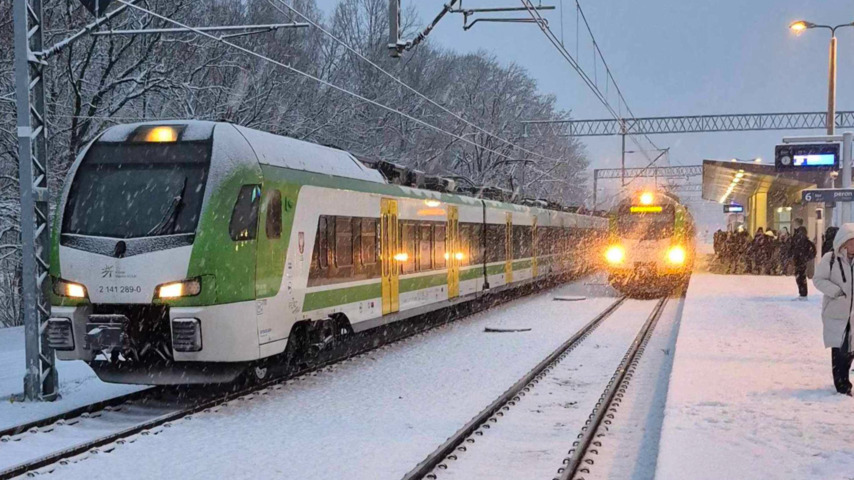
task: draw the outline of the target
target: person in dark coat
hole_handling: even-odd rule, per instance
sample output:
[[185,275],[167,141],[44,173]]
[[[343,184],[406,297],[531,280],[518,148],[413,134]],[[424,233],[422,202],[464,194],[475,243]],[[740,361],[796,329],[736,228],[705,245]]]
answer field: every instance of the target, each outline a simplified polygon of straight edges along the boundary
[[791,263],[791,255],[790,251],[791,237],[787,227],[783,227],[783,228],[778,239],[780,244],[780,266],[782,275],[789,275],[789,267]]
[[761,263],[762,251],[763,253],[765,242],[765,235],[762,227],[759,228],[747,247],[746,258],[746,273],[753,274],[757,270],[761,273],[762,268]]
[[808,294],[808,290],[806,278],[807,263],[816,256],[816,249],[814,244],[808,237],[806,228],[802,226],[796,228],[791,241],[790,251],[791,257],[795,267],[795,275],[799,293],[799,299],[805,300]]

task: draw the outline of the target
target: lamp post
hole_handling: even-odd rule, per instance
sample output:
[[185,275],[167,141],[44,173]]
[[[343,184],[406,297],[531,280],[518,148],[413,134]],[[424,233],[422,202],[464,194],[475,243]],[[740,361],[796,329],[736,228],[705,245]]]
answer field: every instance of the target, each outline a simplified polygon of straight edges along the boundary
[[819,28],[831,30],[831,38],[829,52],[829,69],[828,92],[828,103],[827,118],[826,122],[828,135],[833,135],[835,127],[836,93],[837,48],[836,30],[840,28],[854,26],[854,22],[832,26],[815,24],[804,20],[800,20],[790,24],[789,28],[798,35],[808,29]]
[[[854,26],[854,22],[836,25],[835,26],[815,24],[804,20],[799,20],[790,24],[789,27],[796,35],[799,35],[808,29],[818,28],[830,30],[831,34],[831,39],[829,48],[828,93],[828,104],[826,121],[827,135],[834,135],[835,131],[836,95],[837,47],[836,30],[843,27]],[[834,187],[834,180],[828,173],[824,187]],[[833,207],[826,207],[826,216],[832,223],[833,213]],[[842,180],[844,184],[850,184],[850,178]]]

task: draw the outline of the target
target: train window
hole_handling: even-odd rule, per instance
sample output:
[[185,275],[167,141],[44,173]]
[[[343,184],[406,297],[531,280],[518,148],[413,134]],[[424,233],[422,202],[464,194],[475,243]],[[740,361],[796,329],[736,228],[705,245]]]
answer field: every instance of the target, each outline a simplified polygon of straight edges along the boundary
[[434,262],[435,268],[440,269],[445,267],[446,261],[445,255],[446,253],[446,227],[443,225],[436,225],[434,229]]
[[315,242],[317,250],[317,254],[318,266],[323,269],[328,268],[329,264],[328,260],[329,242],[328,243],[329,233],[329,220],[327,216],[322,216],[319,218],[318,229]]
[[482,239],[483,226],[479,224],[470,224],[470,242],[469,240],[471,264],[480,263],[483,261],[483,237]]
[[233,241],[242,241],[251,240],[256,237],[259,200],[261,196],[261,189],[260,185],[243,185],[238,193],[238,197],[235,203],[229,225],[229,233]]
[[401,222],[401,226],[400,229],[401,233],[400,237],[401,253],[405,254],[405,260],[400,261],[402,269],[401,273],[405,274],[416,272],[416,224],[412,222]]
[[513,258],[516,259],[531,257],[531,227],[529,226],[513,225]]
[[458,227],[459,229],[459,235],[458,240],[459,250],[462,254],[460,261],[460,265],[464,266],[469,264],[471,260],[471,254],[470,250],[471,240],[471,233],[472,225],[464,223],[460,223]]
[[377,254],[377,220],[372,218],[363,218],[361,222],[360,247],[361,249],[361,261],[362,265],[371,265],[376,264]]
[[353,265],[353,235],[351,217],[335,217],[335,263],[336,267],[348,267]]
[[419,225],[418,254],[418,271],[428,271],[433,268],[432,257],[432,225],[423,223]]
[[503,261],[506,259],[505,238],[505,234],[506,226],[503,224],[490,224],[486,226],[486,245],[485,249],[486,261],[488,263]]
[[268,239],[277,239],[281,237],[282,229],[282,198],[280,190],[272,190],[268,199],[265,230]]
[[62,233],[120,238],[134,238],[195,233],[199,219],[210,161],[210,143],[192,142],[128,144],[96,143],[88,150],[72,179],[63,217]]

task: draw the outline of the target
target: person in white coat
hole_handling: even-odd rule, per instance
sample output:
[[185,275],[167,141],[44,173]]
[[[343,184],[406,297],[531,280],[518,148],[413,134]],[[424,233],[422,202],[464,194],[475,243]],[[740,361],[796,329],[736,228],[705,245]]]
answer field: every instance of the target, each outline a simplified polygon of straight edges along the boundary
[[854,311],[854,223],[842,224],[835,237],[832,250],[823,255],[816,269],[813,281],[815,287],[824,294],[822,305],[823,336],[825,347],[831,349],[833,381],[837,392],[852,396],[852,384],[849,378],[849,374],[854,356],[850,353],[851,347],[850,336],[852,311]]

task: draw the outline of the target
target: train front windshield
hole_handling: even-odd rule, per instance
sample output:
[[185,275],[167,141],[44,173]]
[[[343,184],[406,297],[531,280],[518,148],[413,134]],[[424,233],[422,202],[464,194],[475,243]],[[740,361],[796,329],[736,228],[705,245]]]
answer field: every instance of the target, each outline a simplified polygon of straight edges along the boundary
[[675,212],[673,206],[663,206],[660,211],[649,211],[655,209],[646,209],[647,211],[637,212],[632,212],[630,207],[621,208],[618,212],[616,224],[618,237],[637,240],[657,240],[671,237],[674,233],[674,220]]
[[179,143],[96,143],[90,148],[73,178],[63,217],[62,233],[119,238],[133,238],[194,233],[199,219],[210,160],[210,143],[193,142]]

